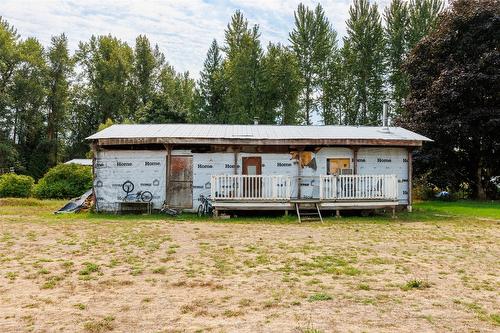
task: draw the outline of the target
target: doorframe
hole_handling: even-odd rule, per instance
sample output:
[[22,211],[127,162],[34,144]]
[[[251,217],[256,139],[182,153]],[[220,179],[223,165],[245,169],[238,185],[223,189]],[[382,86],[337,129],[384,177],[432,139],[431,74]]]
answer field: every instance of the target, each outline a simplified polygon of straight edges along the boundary
[[[259,196],[262,194],[262,180],[257,178],[253,180],[248,179],[243,181],[243,193],[245,197],[249,192],[249,185],[253,194]],[[258,159],[259,163],[257,166],[255,175],[249,175],[252,176],[262,176],[262,156],[247,156],[242,158],[242,175],[248,175],[248,166],[244,162],[251,159]]]
[[172,157],[187,157],[191,158],[191,171],[192,175],[191,184],[191,197],[190,206],[188,207],[181,207],[179,208],[186,209],[191,209],[194,207],[193,202],[194,199],[193,194],[194,167],[192,162],[194,157],[192,154],[188,155],[180,154],[172,154],[172,151],[170,146],[169,148],[168,158],[167,169],[167,182],[166,182],[168,187],[166,189],[166,202],[169,207],[170,205],[169,197],[168,195],[170,186],[172,182],[171,181],[171,163]]
[[170,144],[167,144],[166,147],[167,151],[166,162],[166,172],[165,191],[165,202],[168,206],[169,199],[168,195],[170,182],[170,172],[171,158],[172,148]]

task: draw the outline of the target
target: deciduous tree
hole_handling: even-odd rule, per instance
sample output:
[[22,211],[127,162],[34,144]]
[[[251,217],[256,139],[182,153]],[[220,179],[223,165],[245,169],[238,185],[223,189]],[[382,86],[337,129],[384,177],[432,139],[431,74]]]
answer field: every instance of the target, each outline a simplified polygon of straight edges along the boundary
[[458,189],[461,184],[467,184],[472,190],[473,198],[483,198],[493,195],[491,177],[500,174],[500,92],[499,88],[500,68],[500,8],[496,0],[457,0],[441,17],[437,27],[429,36],[419,42],[408,58],[405,69],[410,79],[410,93],[406,106],[409,116],[403,124],[435,141],[431,144],[425,145],[423,150],[415,156],[416,171],[421,173],[428,172],[430,182],[442,188]]

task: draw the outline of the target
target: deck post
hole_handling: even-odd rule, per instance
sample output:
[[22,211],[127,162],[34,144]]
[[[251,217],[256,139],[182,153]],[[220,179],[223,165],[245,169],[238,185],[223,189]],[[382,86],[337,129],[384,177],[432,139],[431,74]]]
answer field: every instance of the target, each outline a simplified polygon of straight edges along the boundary
[[341,217],[340,212],[340,211],[338,208],[336,211],[336,218],[340,218]]
[[95,187],[96,171],[96,166],[95,168],[98,149],[96,148],[98,147],[96,142],[95,141],[91,143],[92,157],[92,194],[94,199],[94,203],[96,211],[99,211],[98,203],[96,195]]
[[171,146],[169,143],[167,146],[166,144],[167,154],[166,160],[167,162],[166,169],[166,173],[165,192],[165,201],[167,204],[167,206],[169,201],[168,194],[169,186],[170,182],[170,178],[171,158],[171,150],[172,152]]
[[239,150],[240,149],[236,148],[234,150],[234,170],[233,174],[236,175],[238,175],[237,165],[238,161],[238,156]]
[[298,159],[297,182],[297,198],[301,199],[301,179],[302,173],[301,158],[303,150],[303,148],[298,148]]
[[[357,163],[358,149],[360,148],[352,146],[351,148],[353,152],[353,175],[356,175],[357,173]],[[354,182],[353,185],[353,193],[355,196],[358,189],[356,185],[358,183]]]
[[355,146],[351,147],[351,148],[353,152],[353,173],[355,176],[358,172],[357,171],[357,165],[358,153],[359,147]]
[[408,158],[407,156],[408,162],[408,201],[407,210],[408,212],[412,212],[412,150],[410,147],[408,150]]

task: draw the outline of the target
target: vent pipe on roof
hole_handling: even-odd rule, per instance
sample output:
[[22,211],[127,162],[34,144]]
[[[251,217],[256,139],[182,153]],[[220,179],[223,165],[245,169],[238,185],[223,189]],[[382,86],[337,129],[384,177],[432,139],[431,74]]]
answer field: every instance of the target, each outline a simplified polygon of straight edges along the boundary
[[254,117],[254,125],[258,125],[259,123],[259,117]]
[[389,103],[386,99],[383,104],[382,124],[382,128],[381,130],[385,132],[389,132],[388,121],[388,115]]

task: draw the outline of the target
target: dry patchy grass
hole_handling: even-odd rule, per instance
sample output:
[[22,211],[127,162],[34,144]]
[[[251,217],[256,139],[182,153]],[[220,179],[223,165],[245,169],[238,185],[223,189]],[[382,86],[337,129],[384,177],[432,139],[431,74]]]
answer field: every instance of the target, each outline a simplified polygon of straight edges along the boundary
[[0,332],[34,331],[119,332],[141,331],[150,332],[180,331],[247,332],[315,332],[374,331],[378,332],[467,331],[495,332],[500,326],[499,300],[500,280],[499,222],[491,219],[481,220],[465,217],[419,221],[393,220],[389,218],[328,220],[326,224],[262,221],[254,224],[249,220],[237,223],[194,220],[185,217],[174,221],[159,217],[121,217],[81,215],[54,218],[49,212],[61,203],[32,201],[25,206],[16,201],[0,201]]

